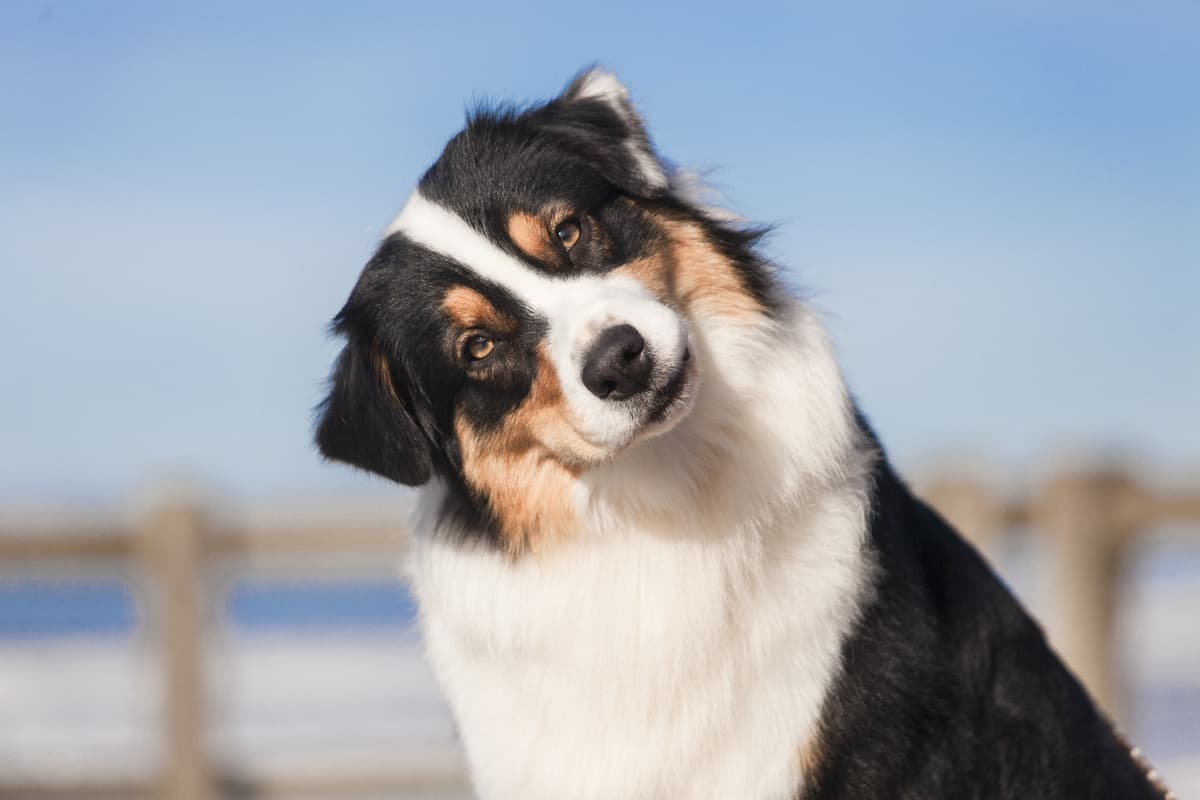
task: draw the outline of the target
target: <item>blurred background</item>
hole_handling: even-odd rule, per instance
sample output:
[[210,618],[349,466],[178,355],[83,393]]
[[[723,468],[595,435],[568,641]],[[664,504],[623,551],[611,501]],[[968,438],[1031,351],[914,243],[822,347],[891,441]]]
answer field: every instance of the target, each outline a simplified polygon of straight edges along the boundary
[[544,100],[581,68],[598,60],[629,84],[662,154],[705,175],[746,218],[777,225],[767,248],[793,283],[827,313],[850,383],[900,468],[983,548],[1099,698],[1180,795],[1200,794],[1200,70],[1200,8],[1191,3],[780,4],[522,4],[98,3],[9,0],[0,9],[0,797],[468,797],[452,725],[423,661],[398,566],[406,534],[407,491],[319,460],[309,442],[311,412],[338,347],[325,331],[385,226],[475,100]]

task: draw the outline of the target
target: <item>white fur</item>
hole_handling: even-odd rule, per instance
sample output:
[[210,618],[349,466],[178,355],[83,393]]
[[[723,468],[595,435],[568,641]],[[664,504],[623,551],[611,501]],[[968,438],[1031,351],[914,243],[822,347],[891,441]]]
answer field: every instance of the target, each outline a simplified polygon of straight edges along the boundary
[[680,316],[654,298],[639,281],[620,276],[576,276],[569,278],[550,277],[531,269],[495,245],[457,215],[424,197],[415,191],[386,233],[401,233],[418,244],[447,256],[486,280],[505,289],[549,323],[548,345],[567,403],[572,426],[583,439],[602,453],[611,453],[627,445],[637,433],[642,417],[638,403],[605,401],[593,395],[581,381],[583,359],[600,333],[610,326],[628,322],[640,332],[653,353],[655,366],[650,379],[650,389],[664,386],[677,371],[688,348],[688,325]]
[[[628,90],[613,73],[597,69],[593,69],[585,75],[576,95],[580,99],[588,98],[601,100],[609,104],[631,129],[642,132],[643,126],[630,98]],[[668,186],[668,177],[662,165],[649,150],[647,142],[631,137],[625,144],[627,151],[638,166],[639,173],[651,189],[662,190]]]
[[600,69],[592,69],[583,78],[576,96],[581,99],[598,99],[609,103],[620,113],[624,114],[624,107],[629,101],[629,94],[627,89],[613,73]]
[[576,487],[580,526],[574,537],[542,554],[516,559],[437,526],[443,490],[436,482],[424,488],[410,573],[430,657],[460,725],[476,791],[483,800],[791,800],[802,783],[800,749],[812,743],[822,702],[837,672],[841,646],[871,585],[872,565],[865,554],[868,473],[874,456],[860,439],[843,384],[821,325],[798,305],[781,322],[693,319],[690,333],[703,383],[692,412],[667,434],[634,444],[610,462],[588,472]]
[[625,147],[637,165],[639,173],[650,189],[660,191],[668,187],[668,179],[661,165],[644,144],[631,138],[625,142]]

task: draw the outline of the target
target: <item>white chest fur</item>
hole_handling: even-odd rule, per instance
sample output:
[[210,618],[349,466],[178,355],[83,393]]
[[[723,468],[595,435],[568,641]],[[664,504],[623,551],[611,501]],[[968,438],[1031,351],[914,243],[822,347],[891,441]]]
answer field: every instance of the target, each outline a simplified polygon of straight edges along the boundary
[[690,503],[680,503],[672,485],[652,486],[652,496],[666,498],[672,513],[631,515],[630,486],[671,471],[661,444],[622,467],[622,475],[602,475],[582,492],[587,532],[541,556],[514,561],[491,548],[441,536],[421,536],[410,565],[428,652],[459,723],[477,792],[483,800],[526,798],[533,800],[788,800],[802,783],[801,749],[812,746],[821,704],[837,670],[839,652],[869,583],[870,566],[864,553],[867,456],[855,450],[847,401],[822,337],[804,328],[786,357],[773,353],[781,396],[771,396],[773,383],[761,370],[754,378],[757,402],[732,411],[720,398],[747,398],[752,364],[741,387],[735,374],[683,423],[682,440],[716,430],[737,448],[715,447],[729,457],[708,492],[689,484]]
[[416,555],[413,571],[430,654],[459,721],[477,789],[482,798],[564,798],[616,800],[623,798],[791,798],[800,782],[800,749],[810,743],[821,702],[835,670],[842,637],[853,616],[860,584],[860,516],[850,502],[831,501],[770,543],[748,544],[736,535],[700,544],[632,533],[621,541],[590,542],[514,567],[489,550],[466,551],[426,541]]

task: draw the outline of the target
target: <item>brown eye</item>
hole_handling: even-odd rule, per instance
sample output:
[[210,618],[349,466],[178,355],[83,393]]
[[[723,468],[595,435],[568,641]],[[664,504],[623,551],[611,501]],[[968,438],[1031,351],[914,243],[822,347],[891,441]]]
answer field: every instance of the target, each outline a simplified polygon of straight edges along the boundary
[[469,360],[478,361],[485,359],[492,353],[495,347],[495,340],[483,335],[474,335],[469,337],[465,344],[464,351],[466,356]]
[[564,248],[569,251],[580,239],[582,231],[580,223],[577,218],[572,217],[565,220],[558,225],[555,230],[555,234]]

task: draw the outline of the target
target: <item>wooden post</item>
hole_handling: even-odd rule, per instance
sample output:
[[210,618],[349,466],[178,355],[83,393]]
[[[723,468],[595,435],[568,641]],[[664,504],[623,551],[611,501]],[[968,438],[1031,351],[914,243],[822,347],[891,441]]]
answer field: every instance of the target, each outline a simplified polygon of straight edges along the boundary
[[163,507],[143,521],[142,537],[144,562],[155,583],[157,617],[153,621],[160,647],[164,682],[165,763],[160,796],[166,800],[211,800],[215,796],[213,774],[206,748],[202,605],[205,525],[204,515],[197,506],[179,503]]
[[1120,472],[1065,473],[1050,481],[1035,505],[1035,521],[1048,536],[1053,562],[1055,611],[1049,633],[1051,642],[1103,709],[1115,715],[1120,711],[1119,694],[1113,666],[1116,610],[1120,588],[1120,565],[1124,545],[1137,528],[1142,496],[1133,482]]

